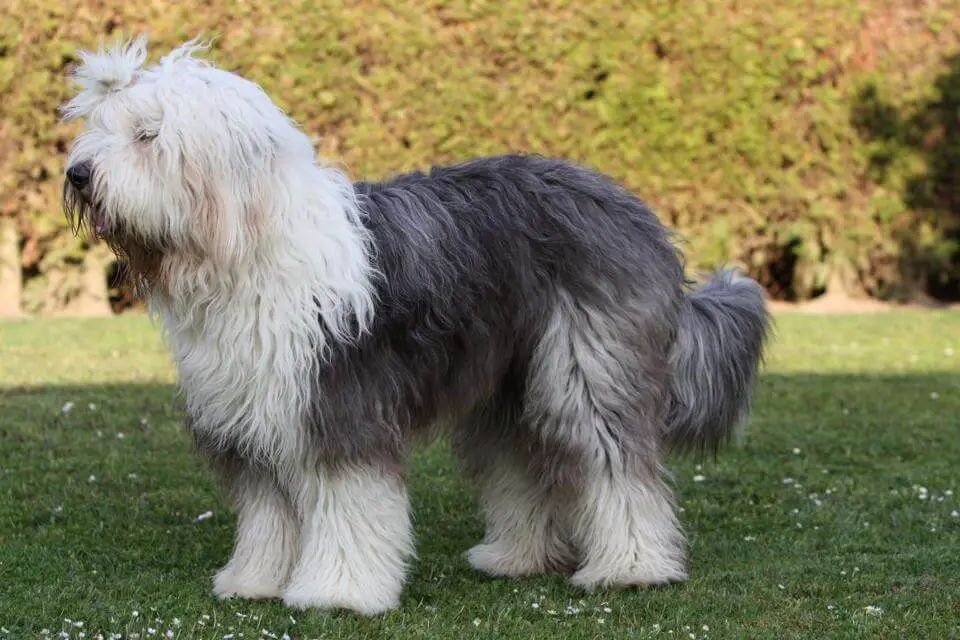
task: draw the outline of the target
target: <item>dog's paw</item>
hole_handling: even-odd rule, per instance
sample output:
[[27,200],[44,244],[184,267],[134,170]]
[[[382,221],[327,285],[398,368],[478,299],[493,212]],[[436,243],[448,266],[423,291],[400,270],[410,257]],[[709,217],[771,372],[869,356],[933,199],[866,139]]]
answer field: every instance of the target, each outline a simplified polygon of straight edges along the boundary
[[400,589],[376,589],[362,590],[329,585],[322,586],[293,584],[285,591],[282,597],[284,604],[292,608],[303,610],[314,609],[321,611],[330,611],[340,609],[347,610],[363,616],[371,617],[391,611],[399,606]]
[[660,586],[685,581],[689,575],[681,563],[665,563],[659,566],[633,566],[617,567],[607,571],[594,566],[586,566],[577,571],[571,578],[570,583],[574,586],[578,587],[589,593],[601,590],[618,590],[633,587],[649,587]]
[[466,552],[466,558],[471,567],[482,573],[498,577],[521,577],[541,573],[564,572],[572,570],[574,562],[570,554],[566,552],[554,554],[557,558],[551,558],[545,553],[523,553],[515,547],[511,547],[500,542],[476,545]]
[[282,587],[274,581],[260,577],[239,575],[228,565],[219,571],[213,579],[213,590],[216,596],[221,599],[233,598],[235,597],[254,600],[279,598],[282,594]]

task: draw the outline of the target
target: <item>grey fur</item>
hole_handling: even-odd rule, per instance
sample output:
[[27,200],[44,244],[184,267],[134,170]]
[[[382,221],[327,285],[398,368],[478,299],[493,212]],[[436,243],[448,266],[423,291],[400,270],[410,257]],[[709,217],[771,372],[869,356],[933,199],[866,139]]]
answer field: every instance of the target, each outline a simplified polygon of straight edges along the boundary
[[[483,159],[454,166],[407,174],[381,184],[357,183],[367,224],[375,239],[379,304],[372,330],[357,345],[340,343],[320,371],[313,427],[317,446],[331,462],[370,456],[371,451],[400,453],[411,436],[444,418],[456,420],[484,401],[509,395],[529,414],[544,398],[525,394],[539,364],[533,358],[553,313],[562,305],[569,308],[584,331],[595,331],[615,362],[617,387],[631,392],[608,391],[626,406],[608,408],[619,420],[612,428],[623,445],[652,450],[669,380],[667,361],[683,302],[683,269],[667,230],[639,200],[600,175],[565,162],[536,157],[510,156]],[[569,434],[559,425],[548,426],[564,416],[542,415],[546,438],[565,447]],[[548,380],[542,386],[565,387],[567,380]]]
[[672,385],[665,434],[666,441],[678,450],[701,449],[716,449],[730,438],[749,410],[758,363],[762,360],[764,341],[769,329],[769,316],[761,288],[754,281],[738,276],[734,271],[720,271],[705,286],[686,297],[680,316],[676,342],[671,352]]
[[[541,423],[545,442],[564,445],[571,433],[548,423],[565,417],[547,414],[543,397],[527,393],[540,367],[534,356],[552,314],[560,307],[569,309],[569,328],[591,334],[609,359],[612,388],[590,390],[607,404],[611,434],[623,446],[652,454],[660,448],[653,438],[663,431],[671,443],[713,441],[742,417],[765,335],[766,316],[757,284],[722,273],[703,290],[685,297],[682,263],[668,231],[642,202],[600,174],[567,162],[531,156],[500,156],[404,175],[383,183],[357,183],[366,222],[376,242],[379,305],[373,330],[356,345],[339,343],[318,380],[313,426],[317,446],[331,462],[366,457],[373,451],[401,454],[411,436],[442,419],[466,416],[475,407],[498,398]],[[570,380],[546,380],[540,386],[563,388]],[[665,431],[664,402],[671,410],[670,426]]]
[[[403,175],[387,182],[356,184],[376,249],[378,310],[373,328],[357,345],[338,343],[317,380],[312,429],[314,447],[330,465],[375,459],[399,464],[412,441],[442,421],[454,424],[454,446],[468,473],[481,484],[497,471],[497,462],[522,453],[522,470],[531,487],[544,486],[569,511],[587,479],[626,472],[661,504],[673,506],[669,491],[661,481],[663,444],[685,447],[715,446],[743,418],[766,334],[766,314],[758,285],[722,272],[702,290],[685,296],[682,262],[668,231],[641,201],[600,174],[567,162],[529,156],[502,156]],[[559,511],[549,518],[553,539],[539,565],[545,570],[571,568],[571,548],[580,550],[573,566],[586,560],[592,514],[578,524]],[[679,529],[662,532],[665,555],[679,562]],[[682,578],[679,569],[644,581],[661,582]]]

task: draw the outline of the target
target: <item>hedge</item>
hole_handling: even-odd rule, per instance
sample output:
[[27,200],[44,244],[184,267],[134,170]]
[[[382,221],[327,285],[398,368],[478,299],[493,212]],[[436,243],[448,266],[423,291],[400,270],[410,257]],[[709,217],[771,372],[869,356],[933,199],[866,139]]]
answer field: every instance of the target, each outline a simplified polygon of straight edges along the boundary
[[568,157],[607,172],[650,202],[666,222],[685,235],[690,270],[738,263],[766,285],[774,298],[803,300],[827,289],[885,298],[923,295],[956,296],[959,199],[952,188],[960,158],[960,67],[950,60],[960,42],[960,1],[740,0],[669,0],[588,2],[584,0],[357,0],[315,3],[301,0],[116,2],[64,0],[7,1],[0,23],[0,216],[15,220],[22,242],[23,309],[32,312],[59,311],[100,276],[105,258],[69,233],[58,204],[65,149],[76,128],[59,123],[56,108],[70,93],[66,77],[77,51],[146,31],[151,39],[151,58],[200,32],[214,37],[213,59],[255,80],[316,138],[318,152],[343,164],[355,178],[371,178],[488,153],[524,151]]

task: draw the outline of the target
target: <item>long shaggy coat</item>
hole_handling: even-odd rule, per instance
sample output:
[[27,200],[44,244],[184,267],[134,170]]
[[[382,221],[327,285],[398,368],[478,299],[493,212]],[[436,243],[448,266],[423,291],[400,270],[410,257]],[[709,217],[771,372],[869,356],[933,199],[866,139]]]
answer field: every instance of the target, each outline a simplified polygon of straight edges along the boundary
[[176,359],[188,425],[237,507],[235,553],[213,581],[217,595],[282,599],[291,606],[379,613],[398,606],[414,545],[403,467],[412,445],[446,427],[465,472],[475,481],[486,523],[485,539],[466,553],[476,570],[501,577],[569,570],[573,584],[592,589],[675,582],[687,576],[684,544],[661,459],[668,448],[712,448],[725,441],[747,412],[768,323],[762,292],[752,280],[721,271],[698,290],[689,289],[672,236],[642,201],[601,174],[562,160],[517,155],[485,158],[380,182],[353,182],[337,169],[316,163],[309,140],[253,83],[199,60],[191,43],[146,68],[143,41],[87,55],[75,75],[82,89],[64,110],[88,125],[71,150],[64,187],[68,213],[126,256]]

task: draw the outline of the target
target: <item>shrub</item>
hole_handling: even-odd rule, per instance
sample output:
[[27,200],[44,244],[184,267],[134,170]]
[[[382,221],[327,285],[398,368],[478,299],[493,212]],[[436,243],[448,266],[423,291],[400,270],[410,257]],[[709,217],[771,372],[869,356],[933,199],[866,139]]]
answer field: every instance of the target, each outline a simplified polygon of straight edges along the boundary
[[[943,192],[957,145],[933,115],[960,92],[947,60],[960,42],[959,0],[939,2],[816,0],[663,0],[587,3],[574,0],[428,0],[418,3],[390,0],[220,2],[155,0],[148,3],[13,1],[0,19],[0,215],[17,217],[24,237],[25,307],[29,310],[59,309],[84,286],[78,274],[90,247],[70,234],[57,204],[66,147],[76,129],[58,123],[56,108],[71,91],[65,77],[77,50],[147,30],[153,56],[201,32],[216,36],[212,55],[217,62],[256,81],[316,138],[319,152],[343,163],[356,178],[371,178],[487,153],[527,151],[568,157],[604,170],[650,202],[665,220],[686,236],[690,269],[708,268],[721,262],[741,264],[778,298],[806,299],[827,287],[884,297],[910,295],[955,277],[956,205]],[[932,197],[917,196],[926,184]]]

